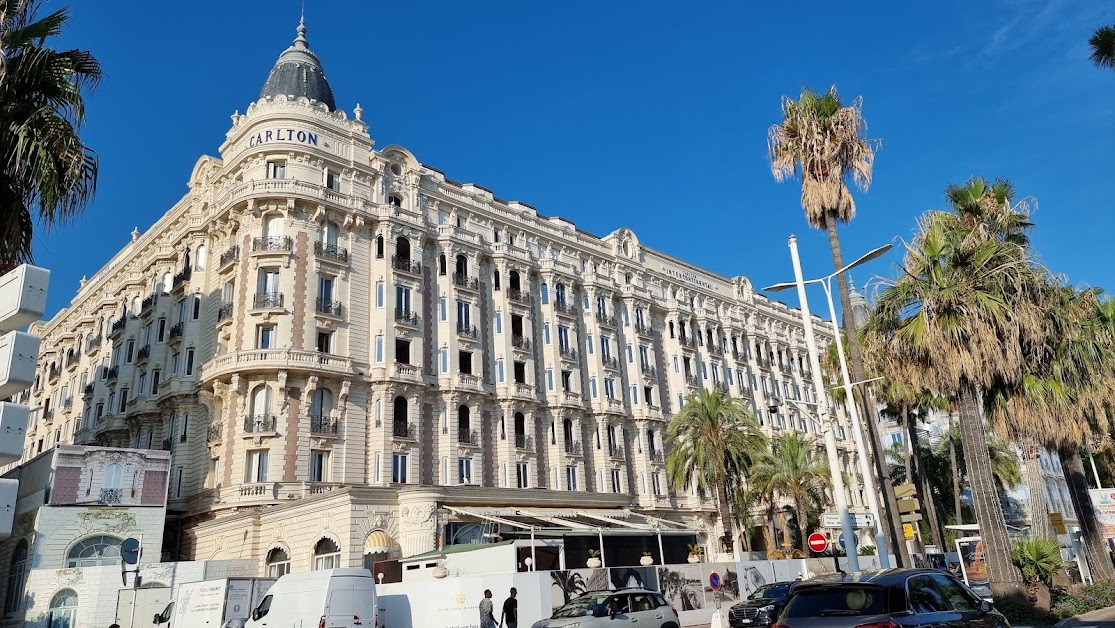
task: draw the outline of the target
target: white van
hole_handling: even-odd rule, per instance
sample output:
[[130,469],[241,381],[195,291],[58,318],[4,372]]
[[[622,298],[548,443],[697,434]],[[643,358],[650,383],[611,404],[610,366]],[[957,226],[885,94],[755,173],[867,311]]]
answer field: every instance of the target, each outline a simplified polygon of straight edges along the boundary
[[373,576],[367,569],[346,568],[287,574],[283,576],[268,590],[266,595],[253,610],[244,628],[378,628],[378,603]]

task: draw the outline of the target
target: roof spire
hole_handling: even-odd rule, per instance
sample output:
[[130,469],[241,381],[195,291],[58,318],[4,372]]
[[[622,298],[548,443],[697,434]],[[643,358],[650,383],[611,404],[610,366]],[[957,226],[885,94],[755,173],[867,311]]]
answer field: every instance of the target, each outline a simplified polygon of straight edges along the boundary
[[308,49],[308,41],[306,37],[306,29],[304,15],[304,5],[303,7],[303,11],[297,30],[297,35],[292,46],[299,49]]

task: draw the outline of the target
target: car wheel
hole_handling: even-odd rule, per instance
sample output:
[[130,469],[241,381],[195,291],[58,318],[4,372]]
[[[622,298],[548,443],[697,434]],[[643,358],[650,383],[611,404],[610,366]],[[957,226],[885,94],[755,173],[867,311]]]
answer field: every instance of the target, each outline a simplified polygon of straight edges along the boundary
[[679,624],[673,623],[669,623],[663,624],[662,628],[681,628],[677,625]]

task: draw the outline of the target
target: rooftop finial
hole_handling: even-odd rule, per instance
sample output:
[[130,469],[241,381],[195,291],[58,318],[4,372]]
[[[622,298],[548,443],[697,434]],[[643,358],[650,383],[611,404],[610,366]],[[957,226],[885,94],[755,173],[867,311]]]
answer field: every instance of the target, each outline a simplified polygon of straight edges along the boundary
[[304,15],[304,2],[303,4],[303,9],[298,28],[297,29],[297,35],[294,41],[294,48],[308,48],[308,42],[306,36],[306,29]]

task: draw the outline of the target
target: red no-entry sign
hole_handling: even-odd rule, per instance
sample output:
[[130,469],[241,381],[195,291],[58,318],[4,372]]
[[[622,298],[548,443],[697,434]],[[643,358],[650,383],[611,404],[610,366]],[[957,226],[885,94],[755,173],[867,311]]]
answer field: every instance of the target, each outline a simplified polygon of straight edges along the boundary
[[813,533],[808,538],[808,545],[811,550],[818,553],[826,550],[829,544],[828,538],[823,533]]

